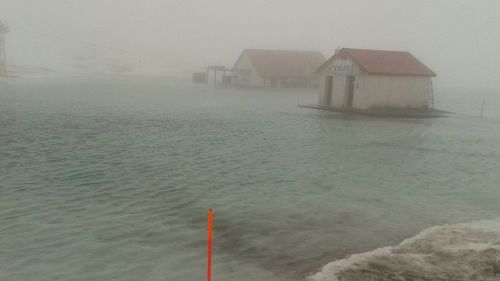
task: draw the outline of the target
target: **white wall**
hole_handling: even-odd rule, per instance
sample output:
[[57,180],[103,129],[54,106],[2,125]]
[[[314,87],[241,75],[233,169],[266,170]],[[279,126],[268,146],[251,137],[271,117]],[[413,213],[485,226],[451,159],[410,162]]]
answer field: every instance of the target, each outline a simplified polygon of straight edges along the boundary
[[[246,53],[243,53],[239,59],[236,63],[234,67],[233,78],[234,80],[234,76],[238,76],[238,80],[233,82],[234,85],[245,86],[260,87],[264,87],[264,81],[259,75],[255,69]],[[246,71],[249,74],[245,74]]]
[[401,76],[392,76],[364,75],[356,75],[354,86],[354,98],[353,107],[360,109],[383,108],[422,108],[427,106],[431,88],[431,77]]
[[332,102],[332,106],[338,107],[342,107],[345,106],[346,102],[346,94],[345,96],[347,80],[346,76],[340,75],[334,75],[333,78],[333,85]]
[[325,91],[326,81],[326,77],[325,72],[321,72],[320,75],[319,79],[318,96],[318,101],[319,105],[326,105],[326,95]]

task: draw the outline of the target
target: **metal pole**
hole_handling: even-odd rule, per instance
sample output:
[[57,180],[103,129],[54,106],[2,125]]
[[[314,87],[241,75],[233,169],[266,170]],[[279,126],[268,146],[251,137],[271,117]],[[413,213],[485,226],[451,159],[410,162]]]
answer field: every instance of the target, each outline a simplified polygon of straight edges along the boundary
[[215,67],[214,72],[214,85],[216,88],[217,84],[217,70]]
[[209,208],[208,215],[208,223],[207,252],[207,281],[211,281],[212,258],[212,235],[213,215],[213,210]]
[[483,115],[484,111],[485,101],[483,101],[481,108],[481,119],[483,119]]

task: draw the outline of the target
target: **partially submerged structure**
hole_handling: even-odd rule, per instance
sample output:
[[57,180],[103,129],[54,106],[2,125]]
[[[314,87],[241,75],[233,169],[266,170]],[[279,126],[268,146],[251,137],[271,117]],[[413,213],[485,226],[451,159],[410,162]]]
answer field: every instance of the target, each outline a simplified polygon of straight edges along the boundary
[[320,86],[319,105],[324,107],[339,108],[351,108],[355,110],[388,109],[426,109],[434,107],[432,79],[436,74],[408,52],[392,51],[370,50],[344,48],[336,51],[334,55],[316,70],[320,77],[319,86]]
[[273,50],[255,49],[248,49],[243,51],[237,60],[232,70],[232,75],[231,84],[237,86],[266,87],[313,87],[318,85],[318,77],[316,70],[319,66],[325,62],[325,58],[320,52],[306,51]]

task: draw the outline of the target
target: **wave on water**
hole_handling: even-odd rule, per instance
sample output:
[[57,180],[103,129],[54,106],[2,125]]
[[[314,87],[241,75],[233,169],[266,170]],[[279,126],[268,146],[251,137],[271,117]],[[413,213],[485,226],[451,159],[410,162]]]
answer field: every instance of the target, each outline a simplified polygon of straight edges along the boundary
[[386,247],[365,253],[352,255],[344,259],[332,262],[323,267],[321,271],[309,277],[308,281],[349,281],[354,280],[358,281],[369,280],[438,280],[500,280],[500,219],[450,225],[438,226],[430,228],[396,246]]

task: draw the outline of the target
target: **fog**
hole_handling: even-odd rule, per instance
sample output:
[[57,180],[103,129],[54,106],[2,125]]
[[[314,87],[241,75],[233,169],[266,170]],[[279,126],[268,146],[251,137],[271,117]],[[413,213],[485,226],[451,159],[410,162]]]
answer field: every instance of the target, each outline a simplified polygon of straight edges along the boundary
[[0,0],[0,19],[9,23],[10,31],[6,37],[8,65],[20,67],[46,67],[61,73],[95,68],[102,64],[113,65],[117,68],[155,74],[175,73],[188,74],[212,64],[231,66],[244,48],[255,48],[317,50],[329,58],[337,47],[401,50],[410,51],[439,75],[437,80],[440,85],[498,88],[497,76],[500,72],[500,20],[498,16],[500,2],[493,0],[472,1],[468,0],[408,1],[396,0],[362,0],[346,1],[324,0],[305,1],[293,0],[214,0],[210,1],[192,0],[167,1],[163,0]]

